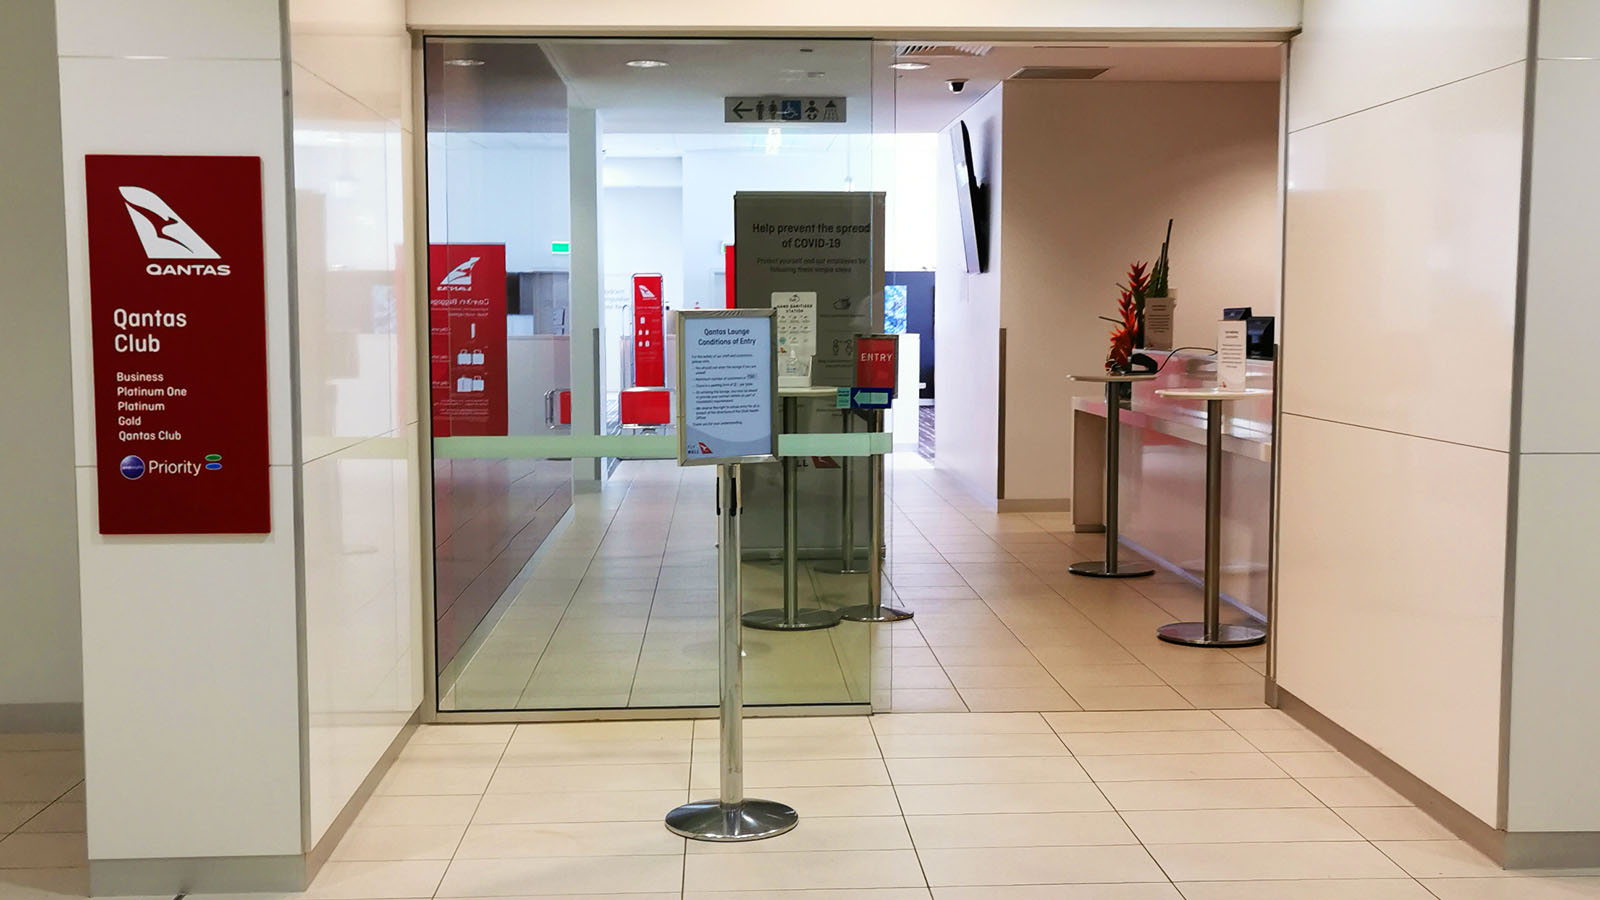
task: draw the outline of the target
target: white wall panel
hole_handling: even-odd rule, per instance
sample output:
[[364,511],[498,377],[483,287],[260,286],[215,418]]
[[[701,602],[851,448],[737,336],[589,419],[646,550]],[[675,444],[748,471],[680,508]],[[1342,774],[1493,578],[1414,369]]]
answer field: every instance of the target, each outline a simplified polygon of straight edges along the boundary
[[[91,860],[299,853],[302,841],[299,695],[295,576],[283,85],[276,3],[253,0],[236,4],[68,2],[58,4],[65,203],[74,387],[85,716]],[[273,532],[267,536],[101,537],[97,532],[83,160],[90,153],[212,154],[261,156],[266,270],[270,487]]]
[[63,56],[125,57],[136,56],[157,56],[183,59],[276,60],[282,55],[279,0],[115,0],[56,0],[59,53]]
[[407,190],[410,182],[409,45],[398,0],[325,4],[297,0],[290,4],[297,256],[302,478],[305,537],[305,631],[309,824],[306,848],[317,845],[421,702],[422,667],[415,340]]
[[1600,706],[1591,701],[1594,686],[1600,683],[1600,659],[1593,650],[1593,636],[1600,632],[1600,569],[1588,562],[1594,555],[1596,511],[1600,509],[1600,453],[1523,455],[1518,479],[1515,633],[1512,652],[1508,826],[1515,831],[1600,831],[1600,780],[1593,776],[1595,758],[1600,757]]
[[1600,403],[1576,402],[1571,389],[1593,380],[1595,335],[1600,334],[1600,289],[1591,273],[1596,246],[1600,243],[1600,171],[1593,159],[1600,137],[1600,61],[1541,61],[1536,84],[1533,160],[1529,207],[1529,236],[1522,389],[1522,451],[1527,452],[1600,452]]
[[1590,0],[1539,0],[1539,20],[1538,57],[1546,59],[1600,58],[1600,4]]
[[1279,684],[1486,822],[1496,821],[1508,456],[1503,453],[1287,415],[1282,421],[1279,582],[1276,634]]
[[[1286,362],[1281,402],[1284,410],[1310,416],[1501,450],[1508,449],[1519,218],[1523,67],[1519,64],[1289,135],[1285,265]],[[1291,63],[1291,84],[1308,77]]]
[[412,27],[445,30],[462,27],[520,29],[548,35],[578,29],[626,33],[703,35],[738,30],[790,29],[808,34],[856,33],[886,29],[922,35],[937,29],[956,29],[965,37],[977,26],[990,34],[1012,29],[1029,30],[1154,28],[1172,30],[1232,30],[1283,35],[1297,27],[1300,0],[1118,0],[997,0],[977,9],[963,4],[897,0],[863,3],[852,0],[816,0],[807,4],[751,3],[746,0],[689,0],[669,4],[641,3],[636,0],[596,0],[566,4],[530,3],[525,0],[408,0],[407,21]]
[[275,60],[114,59],[62,57],[60,65],[68,262],[71,291],[76,464],[93,467],[95,450],[88,310],[84,155],[102,153],[226,155],[261,156],[265,240],[269,416],[269,460],[275,466],[293,461],[289,367],[288,255],[283,127],[283,84],[281,64]]
[[96,472],[91,466],[76,469],[83,617],[85,732],[90,860],[293,854],[301,850],[297,626],[294,600],[291,467],[271,466],[272,535],[108,538],[97,534]]
[[1391,101],[1520,60],[1527,54],[1528,0],[1304,0],[1301,33],[1293,42],[1288,116],[1291,131]]
[[287,0],[291,36],[291,52],[294,64],[317,76],[375,114],[406,129],[411,129],[412,99],[410,95],[410,39],[404,29],[404,0],[340,0],[334,4],[321,0]]

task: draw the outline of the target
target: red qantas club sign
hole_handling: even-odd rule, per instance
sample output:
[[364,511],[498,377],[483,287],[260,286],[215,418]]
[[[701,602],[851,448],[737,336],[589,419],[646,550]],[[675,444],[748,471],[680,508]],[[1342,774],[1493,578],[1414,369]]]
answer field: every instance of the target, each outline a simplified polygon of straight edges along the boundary
[[266,336],[261,161],[256,157],[129,156],[92,155],[85,158],[99,528],[102,534],[215,534],[270,533]]
[[506,256],[504,245],[456,244],[431,244],[429,250],[430,374],[434,437],[507,435],[508,425]]

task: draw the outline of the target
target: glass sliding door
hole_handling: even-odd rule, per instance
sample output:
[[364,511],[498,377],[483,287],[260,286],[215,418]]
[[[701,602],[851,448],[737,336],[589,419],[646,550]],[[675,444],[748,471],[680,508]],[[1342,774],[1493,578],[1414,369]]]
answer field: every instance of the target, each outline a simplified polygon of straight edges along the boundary
[[[874,163],[874,46],[868,41],[517,39],[450,38],[425,43],[436,562],[435,637],[440,711],[539,714],[713,707],[717,701],[714,470],[677,467],[668,401],[675,387],[674,310],[728,306],[736,192],[869,192],[883,173]],[[797,434],[784,436],[798,488],[795,580],[786,586],[780,464],[752,465],[744,540],[744,608],[834,607],[865,602],[866,576],[829,574],[839,563],[844,459],[852,455],[857,545],[864,559],[869,529],[867,454],[889,448],[890,437],[845,430],[832,393],[796,401]],[[887,627],[847,622],[813,631],[745,630],[747,703],[767,706],[868,705],[873,701],[872,646]],[[882,279],[856,296],[826,299],[873,309],[872,330],[882,330]],[[760,98],[760,117],[741,98]]]

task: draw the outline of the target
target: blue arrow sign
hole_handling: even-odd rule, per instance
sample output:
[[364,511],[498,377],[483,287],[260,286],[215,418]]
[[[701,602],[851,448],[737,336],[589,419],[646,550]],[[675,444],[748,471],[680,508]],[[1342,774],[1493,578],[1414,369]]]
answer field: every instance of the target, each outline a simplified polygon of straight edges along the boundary
[[852,408],[863,409],[888,409],[891,405],[891,392],[885,389],[871,388],[852,388],[850,400]]

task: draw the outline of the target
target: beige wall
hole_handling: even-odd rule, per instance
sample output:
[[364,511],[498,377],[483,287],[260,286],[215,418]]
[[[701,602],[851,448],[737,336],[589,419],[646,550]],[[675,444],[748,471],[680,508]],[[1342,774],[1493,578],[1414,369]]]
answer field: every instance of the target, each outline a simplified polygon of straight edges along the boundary
[[0,328],[0,377],[12,388],[0,393],[0,421],[5,422],[0,479],[0,601],[5,623],[0,629],[0,732],[10,727],[49,726],[82,702],[82,686],[76,518],[72,449],[72,414],[58,81],[55,76],[55,12],[52,0],[20,0],[7,6],[7,28],[0,30],[0,133],[5,134],[0,167],[0,270],[5,271],[4,326]]
[[1178,296],[1176,336],[1180,344],[1214,345],[1216,322],[1223,307],[1250,306],[1259,314],[1276,313],[1279,263],[1278,180],[1278,84],[1009,82],[1004,85],[1004,191],[1000,205],[1007,240],[1002,270],[1001,326],[1008,332],[1004,499],[1056,499],[1070,496],[1070,394],[1099,395],[1099,388],[1071,385],[1069,373],[1102,371],[1111,325],[1095,317],[1116,314],[1116,292],[1129,263],[1155,257],[1169,216],[1174,219],[1171,283]]

